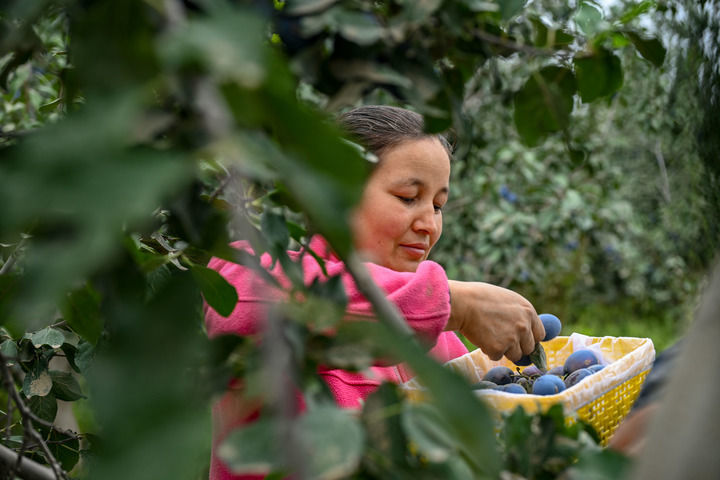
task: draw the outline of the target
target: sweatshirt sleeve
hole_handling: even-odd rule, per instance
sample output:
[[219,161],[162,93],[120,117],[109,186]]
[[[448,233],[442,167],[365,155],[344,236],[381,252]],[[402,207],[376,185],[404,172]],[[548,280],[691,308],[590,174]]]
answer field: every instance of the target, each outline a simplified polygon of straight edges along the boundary
[[[420,262],[417,272],[399,272],[371,263],[365,264],[374,280],[386,294],[389,300],[397,306],[411,328],[423,339],[433,345],[446,326],[450,313],[450,300],[447,276],[440,265],[431,261]],[[229,317],[223,317],[206,304],[204,308],[206,324],[209,337],[224,334],[253,335],[260,332],[270,304],[287,298],[285,292],[271,286],[250,268],[220,259],[212,259],[208,266],[218,271],[238,291],[238,303]],[[372,305],[358,290],[352,278],[341,261],[332,257],[326,260],[325,267],[329,276],[341,275],[348,298],[348,314],[355,316],[373,317]],[[316,278],[324,279],[325,275],[316,260],[310,255],[295,255],[295,259],[302,262],[305,283],[309,284]],[[284,286],[289,286],[289,282],[278,265],[271,269],[272,261],[269,255],[265,254],[261,258],[261,265]],[[233,244],[237,248],[248,248],[243,243]]]

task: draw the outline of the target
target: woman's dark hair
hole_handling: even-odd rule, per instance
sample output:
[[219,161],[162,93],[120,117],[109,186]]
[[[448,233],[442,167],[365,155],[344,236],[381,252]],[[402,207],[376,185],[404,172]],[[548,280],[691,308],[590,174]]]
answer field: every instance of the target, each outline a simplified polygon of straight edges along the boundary
[[448,158],[452,158],[452,147],[446,137],[440,134],[429,134],[424,131],[424,123],[422,115],[406,109],[397,107],[377,105],[367,105],[355,108],[339,116],[339,123],[351,136],[353,140],[359,143],[372,153],[379,157],[386,151],[406,141],[427,138],[437,138],[448,154]]

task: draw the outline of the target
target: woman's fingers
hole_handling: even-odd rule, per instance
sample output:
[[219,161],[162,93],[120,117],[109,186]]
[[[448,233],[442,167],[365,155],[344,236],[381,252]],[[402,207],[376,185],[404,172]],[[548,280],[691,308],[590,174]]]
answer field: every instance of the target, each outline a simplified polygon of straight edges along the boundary
[[499,360],[504,355],[511,360],[515,361],[532,352],[536,343],[542,340],[545,335],[544,327],[531,303],[521,295],[508,289],[480,282],[463,282],[449,281],[452,300],[452,308],[451,317],[446,328],[460,330],[470,342],[483,350],[490,359]]
[[[532,333],[534,337],[534,343],[541,342],[544,338],[546,334],[545,329],[542,322],[537,314],[535,313],[532,320]],[[533,347],[534,349],[534,344]]]

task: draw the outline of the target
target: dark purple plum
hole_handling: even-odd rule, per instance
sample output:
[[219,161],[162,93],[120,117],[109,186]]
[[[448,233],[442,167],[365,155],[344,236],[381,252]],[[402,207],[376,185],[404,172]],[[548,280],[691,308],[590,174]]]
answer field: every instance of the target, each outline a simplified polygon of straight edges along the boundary
[[586,349],[582,349],[572,353],[566,360],[564,364],[564,372],[566,375],[582,368],[586,368],[599,363],[597,357],[591,350]]
[[562,379],[556,375],[546,374],[536,379],[533,385],[532,393],[539,395],[552,395],[560,392],[566,389],[565,385]]
[[521,371],[522,374],[526,376],[539,376],[543,374],[543,373],[537,366],[533,365],[532,365],[525,368]]
[[595,373],[601,370],[606,366],[604,365],[600,364],[591,365],[591,366],[587,368],[593,373]]
[[547,372],[547,374],[554,375],[560,377],[564,376],[564,366],[560,365],[552,368]]
[[483,380],[481,381],[476,383],[471,386],[473,390],[494,389],[499,386],[496,383],[488,381]]
[[566,377],[564,381],[566,388],[569,388],[580,382],[580,381],[589,376],[593,374],[589,369],[585,368],[581,368],[571,373]]
[[560,333],[562,326],[561,322],[555,315],[547,313],[539,314],[539,317],[543,324],[545,331],[545,336],[543,341],[547,341],[552,339],[556,337]]
[[527,366],[531,364],[531,360],[529,356],[530,355],[524,355],[517,361],[513,363],[518,366]]
[[483,380],[492,382],[498,385],[503,385],[507,384],[512,383],[513,375],[513,370],[507,367],[503,366],[498,366],[490,369],[485,375],[482,379]]

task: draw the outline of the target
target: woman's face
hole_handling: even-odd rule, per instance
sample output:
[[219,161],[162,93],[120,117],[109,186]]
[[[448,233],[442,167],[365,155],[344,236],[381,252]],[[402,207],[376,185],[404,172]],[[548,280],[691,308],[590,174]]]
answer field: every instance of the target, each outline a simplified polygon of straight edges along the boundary
[[450,169],[450,160],[447,152],[436,137],[405,141],[384,153],[379,164],[368,180],[360,203],[354,212],[351,221],[355,247],[369,261],[399,271],[415,272],[421,261],[426,260],[431,249],[440,237],[442,230],[442,208],[448,200]]

